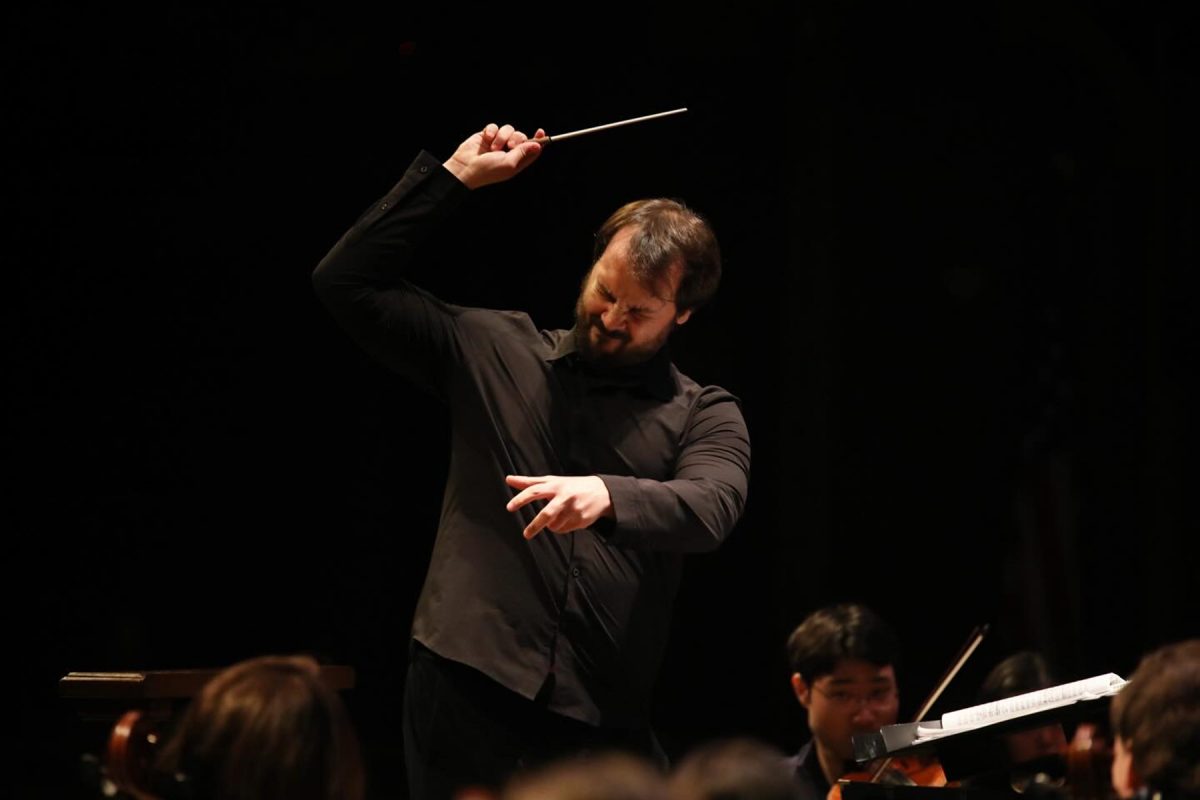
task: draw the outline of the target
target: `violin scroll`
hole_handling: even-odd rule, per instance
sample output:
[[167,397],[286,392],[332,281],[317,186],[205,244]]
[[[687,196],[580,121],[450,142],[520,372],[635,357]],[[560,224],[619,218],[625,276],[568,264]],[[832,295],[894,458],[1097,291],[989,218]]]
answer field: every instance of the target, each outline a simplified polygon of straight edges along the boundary
[[122,794],[135,800],[157,800],[156,796],[145,789],[149,783],[160,738],[156,724],[139,710],[131,710],[124,713],[114,726],[108,740],[104,758],[105,794]]

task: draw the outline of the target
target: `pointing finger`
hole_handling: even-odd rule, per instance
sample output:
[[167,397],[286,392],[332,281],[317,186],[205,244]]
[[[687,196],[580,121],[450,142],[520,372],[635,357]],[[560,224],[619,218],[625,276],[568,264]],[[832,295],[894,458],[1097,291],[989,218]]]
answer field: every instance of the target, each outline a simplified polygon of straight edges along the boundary
[[535,485],[525,489],[512,498],[506,505],[506,510],[510,511],[514,511],[522,507],[535,500],[553,498],[555,494],[553,490],[548,489],[540,485]]
[[514,488],[523,489],[535,483],[543,481],[544,477],[536,477],[517,475],[509,475],[505,477],[506,485]]

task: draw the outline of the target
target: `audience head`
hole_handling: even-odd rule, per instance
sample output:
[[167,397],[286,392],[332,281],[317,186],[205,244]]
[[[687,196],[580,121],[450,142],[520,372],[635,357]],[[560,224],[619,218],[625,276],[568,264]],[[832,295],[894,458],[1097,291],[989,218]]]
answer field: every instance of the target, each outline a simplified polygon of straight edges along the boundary
[[1112,731],[1114,736],[1113,787],[1122,798],[1129,798],[1143,790],[1169,797],[1200,797],[1200,638],[1162,647],[1145,656],[1111,706]]
[[509,780],[501,795],[501,800],[667,800],[665,778],[648,760],[630,754],[613,752],[580,755],[551,762],[543,766],[518,773]]
[[739,738],[715,742],[698,748],[687,755],[672,774],[669,785],[670,800],[798,800],[799,789],[784,755],[774,748],[752,739]]
[[195,800],[361,800],[364,789],[364,772],[356,738],[339,695],[321,681],[317,662],[305,656],[273,657],[254,658],[234,665],[215,676],[192,702],[159,757],[159,771],[175,775],[186,789],[178,794]]

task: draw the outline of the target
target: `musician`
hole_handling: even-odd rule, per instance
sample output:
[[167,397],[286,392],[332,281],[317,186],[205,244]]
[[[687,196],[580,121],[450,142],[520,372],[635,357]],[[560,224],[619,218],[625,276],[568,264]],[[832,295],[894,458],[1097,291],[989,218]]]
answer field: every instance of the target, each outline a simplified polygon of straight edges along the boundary
[[1141,796],[1172,800],[1176,798],[1200,798],[1200,638],[1163,647],[1145,656],[1120,693],[1113,700],[1111,708],[1112,731],[1115,739],[1112,772],[1113,788],[1122,799]]
[[814,611],[793,632],[787,642],[793,692],[805,713],[812,738],[789,760],[803,800],[824,800],[834,782],[854,769],[852,736],[876,731],[897,721],[899,698],[895,667],[899,657],[898,641],[891,627],[871,609],[859,604],[842,604]]
[[432,558],[413,622],[403,725],[410,791],[414,800],[448,798],[459,784],[499,785],[516,766],[575,750],[622,747],[666,762],[648,722],[651,689],[662,657],[684,552],[713,550],[727,537],[742,512],[748,487],[749,438],[736,398],[720,388],[700,385],[675,369],[666,347],[670,334],[715,294],[720,274],[719,246],[706,220],[677,201],[634,201],[615,212],[597,232],[595,257],[578,296],[572,330],[541,330],[523,313],[462,307],[441,301],[409,281],[417,270],[416,248],[475,189],[512,178],[535,162],[544,146],[512,127],[491,125],[468,137],[445,163],[422,152],[392,191],[375,203],[328,253],[313,275],[318,294],[353,337],[375,358],[448,405],[453,425],[450,466]]
[[155,773],[163,777],[153,789],[168,800],[360,800],[364,795],[364,772],[356,737],[340,697],[320,680],[318,664],[307,656],[253,658],[230,667],[213,678],[190,704],[158,757]]
[[[976,702],[982,704],[1050,687],[1058,684],[1042,654],[1031,651],[1019,651],[996,664],[982,683]],[[1057,722],[1040,727],[1006,734],[1004,738],[1010,764],[1018,765],[1049,757],[1061,757],[1067,747],[1067,739],[1062,724]]]

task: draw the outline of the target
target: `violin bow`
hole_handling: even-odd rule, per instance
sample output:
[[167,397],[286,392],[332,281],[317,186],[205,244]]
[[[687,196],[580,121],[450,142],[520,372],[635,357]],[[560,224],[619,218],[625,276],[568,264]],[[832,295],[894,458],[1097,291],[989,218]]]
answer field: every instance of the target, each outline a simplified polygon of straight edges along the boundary
[[[946,688],[980,644],[988,631],[989,625],[985,623],[974,628],[946,671],[929,696],[923,703],[912,721],[917,722],[923,721],[926,715],[939,698]],[[888,755],[871,774],[870,783],[876,783],[892,762],[892,757]]]

